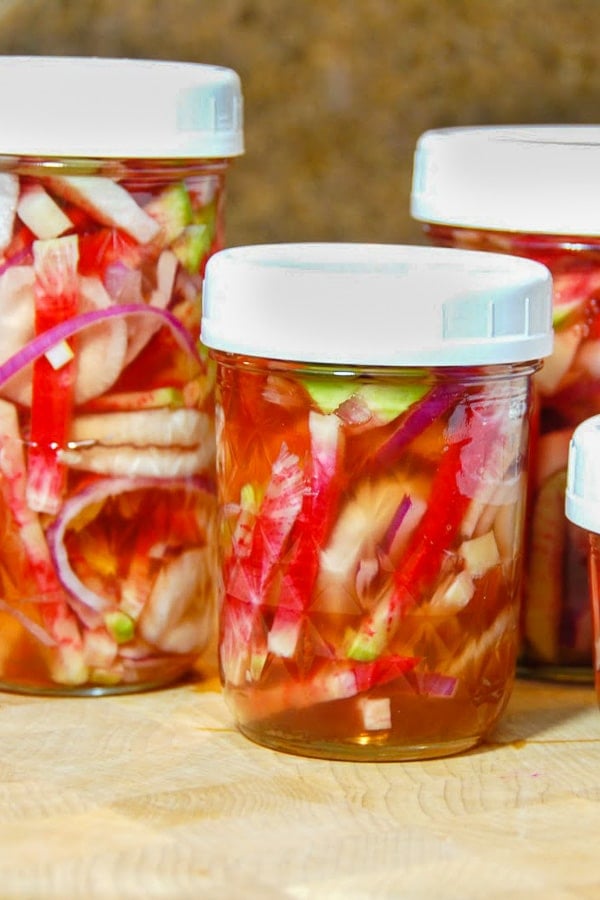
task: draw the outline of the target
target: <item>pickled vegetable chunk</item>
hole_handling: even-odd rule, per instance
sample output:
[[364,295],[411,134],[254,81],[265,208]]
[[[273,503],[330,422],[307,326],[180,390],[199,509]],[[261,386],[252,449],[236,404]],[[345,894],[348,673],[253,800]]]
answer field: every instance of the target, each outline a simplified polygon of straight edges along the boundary
[[565,521],[564,503],[569,441],[578,423],[600,413],[600,245],[597,238],[523,234],[427,226],[434,243],[502,252],[529,257],[545,264],[553,274],[553,324],[555,339],[554,351],[535,376],[536,433],[531,462],[531,501],[528,509],[526,540],[528,551],[525,567],[521,662],[524,669],[538,675],[573,680],[591,681],[593,676],[593,630],[587,571],[587,539],[582,529]]
[[[214,352],[217,362],[218,469],[223,579],[220,624],[220,660],[225,693],[243,733],[275,748],[360,760],[362,747],[381,759],[442,754],[472,746],[494,725],[510,694],[518,643],[519,599],[528,420],[529,379],[509,373],[487,384],[483,371],[446,374],[441,370],[411,374],[345,372],[340,386],[332,372],[324,374],[329,386],[300,370]],[[379,388],[387,406],[384,417],[376,397]],[[396,415],[389,413],[395,395]]]
[[209,255],[221,246],[224,163],[198,163],[173,167],[158,161],[75,163],[48,168],[14,157],[10,171],[0,175],[0,218],[5,226],[0,255],[0,304],[4,325],[0,337],[0,518],[4,538],[0,547],[0,686],[24,691],[98,693],[162,684],[188,671],[213,634],[215,622],[216,510],[214,427],[214,368],[199,344],[203,269]]

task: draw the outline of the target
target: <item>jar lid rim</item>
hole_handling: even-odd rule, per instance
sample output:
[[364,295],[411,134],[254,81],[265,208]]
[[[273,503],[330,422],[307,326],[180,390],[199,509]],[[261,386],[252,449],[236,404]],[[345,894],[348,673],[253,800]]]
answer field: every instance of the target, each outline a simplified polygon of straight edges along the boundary
[[411,214],[417,220],[434,224],[491,230],[554,235],[600,236],[600,213],[594,189],[600,160],[600,125],[504,125],[442,128],[426,131],[418,139],[414,153],[411,195]]
[[219,251],[207,263],[203,288],[202,341],[212,349],[246,355],[310,363],[397,366],[458,366],[533,361],[549,355],[552,348],[551,276],[545,266],[531,260],[499,254],[421,246],[348,243],[293,243],[243,246]]
[[570,440],[568,460],[567,483],[565,498],[565,512],[568,519],[579,526],[600,535],[600,470],[598,463],[600,456],[600,414],[589,418],[577,426]]
[[0,156],[70,157],[95,158],[211,159],[237,156],[243,152],[243,101],[239,76],[232,69],[208,64],[144,59],[68,56],[0,56]]

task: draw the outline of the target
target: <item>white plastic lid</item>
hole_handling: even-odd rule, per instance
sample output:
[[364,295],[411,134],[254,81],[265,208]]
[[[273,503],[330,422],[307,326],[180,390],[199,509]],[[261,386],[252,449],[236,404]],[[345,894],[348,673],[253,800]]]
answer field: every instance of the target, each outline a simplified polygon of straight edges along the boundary
[[142,60],[74,57],[0,56],[0,155],[105,158],[223,158],[243,153],[242,97],[239,76],[231,69],[203,64]]
[[411,211],[415,219],[431,223],[505,231],[580,236],[600,236],[600,205],[598,195],[598,173],[600,169],[600,126],[573,125],[569,126],[517,126],[450,128],[425,132],[418,140],[414,157]]
[[237,247],[218,252],[207,263],[203,292],[202,341],[211,348],[244,355],[308,362],[378,365],[443,366],[481,365],[535,360],[550,354],[552,347],[551,278],[547,269],[539,263],[506,255],[430,247],[371,244],[300,243]]
[[585,420],[575,430],[570,443],[565,508],[567,519],[592,532],[600,533],[600,415]]

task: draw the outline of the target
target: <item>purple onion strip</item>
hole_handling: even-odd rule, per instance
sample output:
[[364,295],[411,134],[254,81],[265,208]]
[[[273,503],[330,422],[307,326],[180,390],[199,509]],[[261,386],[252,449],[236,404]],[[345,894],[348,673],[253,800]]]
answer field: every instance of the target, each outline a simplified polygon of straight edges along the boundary
[[181,347],[201,364],[203,364],[194,339],[177,318],[167,310],[142,304],[126,304],[99,310],[93,310],[64,321],[37,336],[12,356],[0,365],[0,387],[27,366],[45,354],[57,344],[87,328],[111,318],[120,318],[135,315],[155,316],[162,320],[163,324],[169,327]]

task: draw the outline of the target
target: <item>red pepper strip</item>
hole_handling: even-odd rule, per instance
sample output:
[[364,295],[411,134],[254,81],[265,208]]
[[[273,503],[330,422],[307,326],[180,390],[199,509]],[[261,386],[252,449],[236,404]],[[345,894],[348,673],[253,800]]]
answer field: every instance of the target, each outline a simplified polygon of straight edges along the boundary
[[330,532],[340,492],[340,482],[338,471],[341,424],[337,416],[310,411],[309,420],[311,443],[310,472],[309,477],[310,489],[305,492],[302,507],[291,535],[292,554],[283,576],[277,609],[269,632],[268,641],[269,650],[279,656],[290,658],[294,655],[302,627],[304,614],[310,602],[319,569],[319,552]]
[[[57,454],[67,441],[71,418],[75,372],[74,360],[67,361],[55,369],[45,356],[35,361],[33,372],[33,394],[31,416],[31,443],[28,462],[27,500],[32,510],[54,514],[59,511],[66,480],[66,469],[59,463]],[[34,242],[35,298],[35,319],[36,333],[40,334],[77,314],[78,298],[77,264],[78,260],[78,239],[74,236]]]
[[370,690],[390,683],[414,669],[419,662],[418,658],[393,655],[382,659],[368,662],[353,662],[332,660],[322,663],[317,670],[306,679],[285,681],[267,689],[257,689],[246,697],[242,696],[236,697],[236,705],[246,706],[247,711],[245,716],[246,720],[261,720],[285,711],[305,709],[319,704],[353,698]]
[[74,684],[83,683],[87,678],[87,671],[83,658],[83,646],[76,618],[69,608],[65,594],[54,569],[48,547],[37,514],[30,509],[26,502],[25,491],[26,468],[15,406],[0,399],[0,472],[2,476],[2,489],[25,552],[31,578],[40,596],[33,599],[38,603],[44,625],[57,648],[57,658],[53,668],[52,676],[57,683]]
[[442,559],[458,530],[470,499],[460,492],[457,482],[457,477],[461,470],[461,450],[469,438],[450,444],[445,448],[432,484],[429,504],[409,543],[399,569],[395,572],[393,587],[361,624],[351,642],[348,652],[350,658],[362,660],[374,660],[380,655],[393,635],[406,608],[416,602],[424,584],[432,582],[437,576]]
[[270,585],[279,565],[292,528],[301,508],[304,485],[303,475],[298,458],[283,447],[272,469],[272,477],[252,526],[248,520],[248,511],[243,509],[240,514],[244,519],[244,526],[237,530],[237,539],[231,548],[230,557],[224,568],[224,599],[221,618],[221,644],[220,648],[221,666],[228,681],[238,683],[246,680],[248,668],[254,658],[253,672],[260,671],[266,658],[266,638],[262,617],[262,612]]

